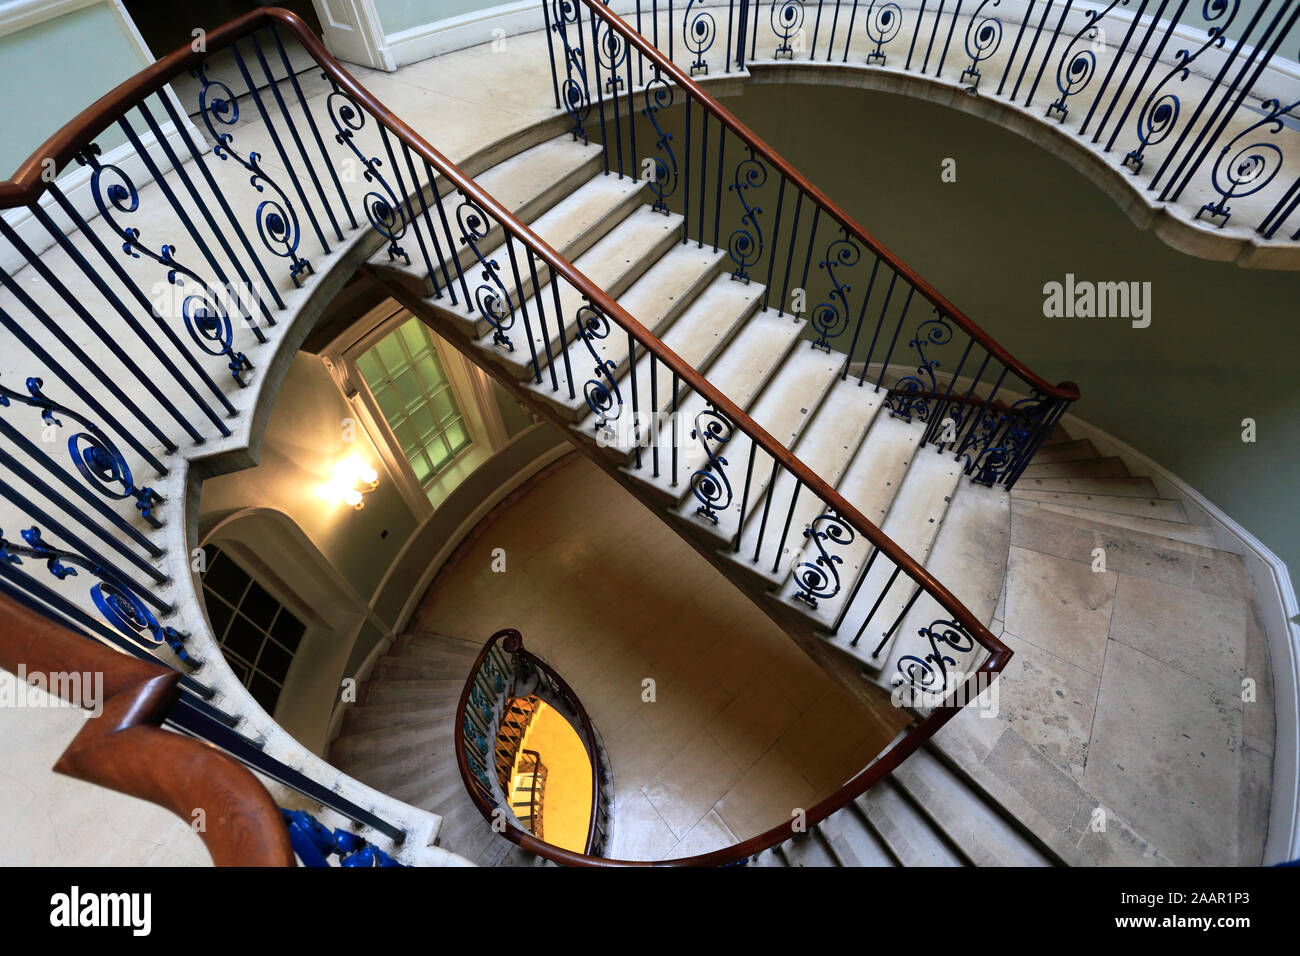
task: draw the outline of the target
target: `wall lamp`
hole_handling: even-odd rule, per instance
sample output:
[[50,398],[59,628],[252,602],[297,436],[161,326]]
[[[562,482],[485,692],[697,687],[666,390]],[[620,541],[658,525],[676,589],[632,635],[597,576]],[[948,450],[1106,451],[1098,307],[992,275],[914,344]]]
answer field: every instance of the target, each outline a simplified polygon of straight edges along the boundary
[[330,482],[321,489],[322,497],[335,502],[341,502],[357,510],[363,510],[365,495],[374,490],[378,483],[378,472],[368,465],[357,455],[351,455],[336,464]]

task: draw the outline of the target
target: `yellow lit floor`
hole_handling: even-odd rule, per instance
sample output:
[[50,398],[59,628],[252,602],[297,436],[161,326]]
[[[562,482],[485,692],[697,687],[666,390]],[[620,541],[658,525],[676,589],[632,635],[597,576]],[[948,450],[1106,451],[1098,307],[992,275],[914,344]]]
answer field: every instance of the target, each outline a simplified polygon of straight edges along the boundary
[[581,739],[563,716],[549,705],[542,702],[529,726],[521,749],[533,750],[539,754],[547,772],[542,811],[544,840],[549,843],[578,852],[584,852],[590,823],[591,803],[592,768]]

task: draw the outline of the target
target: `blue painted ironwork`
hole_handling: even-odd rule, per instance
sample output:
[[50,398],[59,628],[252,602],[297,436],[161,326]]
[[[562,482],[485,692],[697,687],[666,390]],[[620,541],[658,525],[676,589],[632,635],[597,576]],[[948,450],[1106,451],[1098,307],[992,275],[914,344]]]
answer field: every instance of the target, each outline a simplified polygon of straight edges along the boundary
[[364,179],[376,187],[365,193],[363,201],[366,216],[372,228],[388,241],[388,252],[391,260],[401,259],[409,266],[411,258],[399,243],[407,231],[408,224],[401,200],[381,171],[382,161],[377,157],[367,157],[356,144],[356,134],[366,127],[366,111],[326,73],[321,75],[331,83],[332,91],[326,98],[326,107],[336,131],[335,140],[349,150],[362,165]]
[[971,57],[971,63],[962,73],[960,78],[963,82],[969,79],[974,87],[978,87],[981,76],[978,64],[992,56],[997,50],[1002,38],[1003,26],[999,18],[992,16],[981,16],[986,6],[998,6],[1001,0],[983,0],[972,15],[965,37],[965,46],[967,54]]
[[695,427],[690,436],[699,441],[710,463],[693,473],[690,480],[691,491],[700,505],[695,512],[717,525],[720,511],[729,507],[733,498],[732,489],[724,470],[728,460],[719,454],[719,450],[730,440],[734,432],[734,425],[711,405],[696,415]]
[[842,282],[835,270],[850,268],[860,260],[861,250],[846,234],[831,242],[819,267],[825,270],[832,283],[832,288],[825,299],[810,312],[809,321],[818,335],[812,346],[830,352],[831,348],[830,340],[840,335],[847,329],[849,322],[848,294],[852,288],[850,284]]
[[674,98],[673,87],[657,74],[647,85],[643,93],[645,104],[641,112],[652,124],[657,135],[656,147],[664,156],[652,156],[653,174],[649,187],[655,198],[652,208],[663,213],[670,212],[665,200],[675,192],[679,181],[679,174],[676,156],[672,148],[673,135],[661,127],[657,114],[673,105]]
[[918,629],[919,636],[927,639],[931,650],[924,657],[905,655],[899,659],[899,670],[893,679],[894,686],[907,684],[916,691],[928,693],[939,693],[947,688],[949,667],[955,667],[957,662],[952,653],[967,654],[975,649],[976,642],[960,623],[949,620],[937,620],[926,627]]
[[310,264],[297,253],[301,235],[299,220],[293,205],[286,193],[266,172],[256,151],[251,151],[246,158],[234,148],[232,133],[218,131],[217,124],[233,126],[239,119],[238,99],[226,84],[207,75],[208,64],[203,63],[189,73],[203,84],[199,96],[200,115],[213,141],[213,153],[222,160],[233,159],[250,173],[250,183],[259,194],[269,185],[276,197],[263,200],[257,207],[255,217],[258,233],[265,247],[276,256],[290,260],[289,274],[296,287],[300,287],[302,277],[313,273]]
[[1202,14],[1206,22],[1223,21],[1209,27],[1207,40],[1193,52],[1183,48],[1177,51],[1175,64],[1153,88],[1144,103],[1137,121],[1138,146],[1127,153],[1123,161],[1136,174],[1140,172],[1144,163],[1144,153],[1147,147],[1157,145],[1168,137],[1178,122],[1182,106],[1179,97],[1171,92],[1161,92],[1176,76],[1181,83],[1189,77],[1191,64],[1210,48],[1223,48],[1226,39],[1225,32],[1232,23],[1240,7],[1240,0],[1225,0],[1204,0]]
[[0,562],[12,565],[22,565],[23,558],[44,561],[50,574],[60,581],[77,575],[78,566],[98,579],[89,590],[92,601],[104,620],[120,633],[146,649],[168,644],[182,662],[196,668],[200,662],[190,656],[184,645],[186,635],[169,626],[162,626],[142,600],[136,586],[104,564],[90,559],[73,550],[54,546],[46,541],[40,528],[34,525],[20,531],[24,546],[6,540],[0,530]]
[[935,371],[941,364],[937,358],[930,357],[926,352],[929,347],[946,345],[953,337],[953,330],[946,317],[936,311],[936,317],[920,323],[908,345],[917,352],[918,361],[916,373],[900,379],[883,404],[893,415],[909,422],[914,418],[923,422],[928,421],[930,408],[928,395],[939,390]]
[[852,527],[845,522],[840,515],[830,512],[816,517],[804,532],[804,536],[814,544],[820,553],[814,562],[802,562],[795,568],[794,579],[798,589],[793,598],[817,608],[819,599],[831,599],[840,592],[841,584],[837,566],[843,563],[842,556],[828,552],[826,541],[843,547],[852,543],[855,537]]
[[280,809],[287,828],[294,851],[305,867],[328,867],[330,858],[337,855],[339,867],[403,867],[396,860],[358,835],[338,828],[331,831],[311,814],[302,810]]
[[704,55],[712,46],[716,38],[717,26],[712,14],[706,9],[693,9],[701,0],[689,0],[685,9],[682,28],[684,45],[695,58],[689,65],[689,72],[692,76],[699,72],[708,73],[709,67]]
[[[76,156],[77,163],[92,168],[91,191],[99,212],[123,241],[122,252],[133,258],[148,258],[167,269],[166,279],[171,285],[183,286],[188,279],[200,290],[185,296],[181,306],[182,316],[191,338],[209,354],[227,359],[227,366],[236,382],[242,387],[247,384],[243,376],[254,368],[244,353],[234,350],[232,321],[223,297],[194,271],[175,259],[175,246],[164,244],[157,253],[142,243],[139,229],[121,224],[116,216],[133,214],[139,210],[139,194],[130,178],[119,166],[100,162],[100,146],[92,143]],[[259,341],[265,341],[264,333],[249,323]],[[117,181],[106,182],[105,176]]]
[[1030,443],[1038,433],[1050,405],[1041,395],[1036,395],[1016,401],[1009,409],[992,412],[986,408],[972,426],[958,453],[966,460],[964,471],[975,483],[991,486],[999,482],[1016,467]]
[[887,60],[887,55],[883,51],[883,46],[893,40],[901,30],[902,22],[902,12],[898,4],[893,2],[882,3],[877,0],[872,0],[864,16],[864,29],[869,40],[877,45],[875,49],[866,56],[867,64],[877,63],[884,64]]
[[612,326],[607,316],[589,302],[578,310],[576,334],[583,342],[595,363],[594,377],[584,384],[583,391],[588,407],[597,418],[595,425],[597,431],[608,428],[609,422],[618,418],[621,414],[623,402],[616,375],[618,364],[612,359],[603,359],[597,350],[595,342],[606,339],[610,333]]
[[493,328],[492,341],[510,351],[514,351],[514,344],[506,333],[514,326],[515,306],[500,276],[500,266],[496,259],[487,259],[478,244],[490,234],[492,225],[486,215],[472,199],[462,195],[462,201],[456,209],[456,219],[461,232],[460,242],[472,251],[482,270],[481,282],[473,293],[474,304],[480,314]]
[[762,259],[764,244],[763,232],[758,217],[762,210],[758,205],[751,206],[745,195],[750,189],[761,188],[768,178],[766,166],[758,160],[750,148],[748,157],[736,165],[733,182],[727,189],[735,193],[744,209],[740,221],[740,226],[731,233],[728,242],[728,253],[736,267],[732,274],[733,279],[748,283],[750,278],[748,270]]
[[618,71],[624,65],[629,53],[629,47],[625,39],[606,21],[598,19],[594,25],[595,38],[593,48],[598,66],[604,68],[608,74],[604,86],[605,92],[613,94],[624,87],[624,82]]
[[1230,201],[1254,194],[1268,186],[1282,168],[1284,158],[1282,150],[1273,142],[1258,140],[1238,146],[1239,142],[1249,139],[1263,128],[1274,135],[1284,129],[1283,119],[1300,105],[1300,99],[1283,107],[1279,99],[1268,99],[1261,106],[1266,115],[1233,137],[1222,149],[1212,169],[1211,178],[1213,188],[1220,195],[1216,201],[1202,205],[1196,215],[1197,220],[1204,214],[1217,221],[1220,228],[1231,218]]
[[559,84],[558,94],[564,109],[573,121],[572,133],[575,139],[580,139],[585,143],[589,140],[585,124],[590,115],[592,105],[581,37],[580,6],[579,0],[550,0],[551,31],[560,38],[563,52],[565,74],[563,82]]
[[1066,100],[1088,86],[1096,72],[1097,54],[1090,48],[1076,49],[1076,45],[1086,36],[1089,43],[1095,42],[1100,34],[1098,23],[1117,6],[1128,4],[1129,0],[1112,0],[1103,10],[1084,10],[1085,22],[1067,45],[1057,68],[1056,81],[1060,96],[1048,106],[1047,113],[1049,117],[1056,115],[1062,123],[1070,111]]
[[778,43],[773,55],[777,60],[783,56],[793,58],[794,49],[790,42],[801,30],[805,20],[805,12],[802,0],[774,0],[770,9],[769,17],[772,29]]
[[74,410],[51,399],[41,391],[43,384],[41,378],[29,377],[25,382],[29,395],[0,385],[0,407],[8,407],[14,401],[39,409],[43,420],[51,426],[62,427],[62,420],[54,416],[56,412],[81,424],[86,429],[70,436],[67,443],[68,451],[76,468],[88,485],[104,497],[116,500],[134,498],[136,508],[154,529],[162,525],[153,514],[153,508],[164,499],[151,488],[136,486],[129,466],[114,442],[96,425]]

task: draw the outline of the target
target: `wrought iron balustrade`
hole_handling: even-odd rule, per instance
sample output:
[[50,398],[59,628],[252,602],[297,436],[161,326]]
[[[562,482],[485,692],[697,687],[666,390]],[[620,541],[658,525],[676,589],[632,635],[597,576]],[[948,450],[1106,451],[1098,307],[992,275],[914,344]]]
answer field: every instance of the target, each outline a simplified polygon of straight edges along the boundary
[[[600,858],[609,848],[611,811],[613,798],[612,777],[601,739],[576,693],[544,660],[524,649],[522,635],[511,628],[493,634],[474,662],[458,704],[454,734],[457,763],[467,790],[483,818],[510,841],[545,856],[563,851],[544,842],[541,824],[542,798],[538,775],[544,782],[546,772],[536,751],[514,747],[502,774],[498,742],[511,718],[512,703],[531,697],[556,708],[570,723],[586,751],[591,770],[591,809],[584,851],[578,856]],[[517,753],[526,755],[532,764],[526,769],[525,758],[520,756],[517,773],[532,775],[525,817],[519,817],[510,799],[511,779]]]
[[[639,89],[661,75],[645,53],[609,38],[606,15],[615,8],[637,33],[692,76],[725,74],[776,61],[871,69],[945,82],[1052,121],[1087,147],[1107,155],[1157,204],[1187,203],[1191,217],[1220,228],[1231,222],[1267,244],[1300,242],[1300,0],[832,0],[727,0],[675,4],[662,0],[544,0],[558,107],[567,108],[584,134],[591,131],[602,100],[617,99],[603,79],[623,70],[625,54]],[[690,46],[697,35],[710,42]],[[589,55],[600,43],[603,57]]]

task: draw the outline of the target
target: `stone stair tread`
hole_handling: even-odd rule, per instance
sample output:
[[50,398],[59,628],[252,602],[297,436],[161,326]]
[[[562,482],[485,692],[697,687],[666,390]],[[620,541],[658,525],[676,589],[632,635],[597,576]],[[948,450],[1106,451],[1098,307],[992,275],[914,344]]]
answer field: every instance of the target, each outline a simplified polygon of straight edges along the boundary
[[1123,478],[1130,477],[1130,473],[1121,459],[1115,456],[1050,462],[1032,461],[1024,470],[1019,480],[1043,478]]
[[366,731],[374,727],[390,728],[432,719],[454,712],[458,701],[450,698],[432,703],[413,705],[409,702],[397,702],[352,706],[344,717],[343,734]]
[[1013,512],[1020,509],[1047,520],[1056,520],[1071,527],[1081,527],[1101,530],[1119,529],[1141,540],[1160,546],[1175,542],[1211,553],[1220,550],[1216,536],[1210,527],[1186,522],[1114,513],[1045,502],[1026,500],[1013,501]]
[[[920,454],[915,457],[908,469],[898,493],[890,507],[881,530],[919,563],[926,562],[962,473],[961,464],[947,455]],[[900,573],[885,592],[896,567],[891,561],[882,557],[874,562],[861,585],[858,597],[849,607],[838,631],[831,642],[873,669],[880,669],[888,658],[889,644],[897,639],[898,628],[877,654],[876,649],[914,593],[916,586],[906,574]],[[872,615],[872,611],[883,592],[884,599]]]
[[[816,495],[805,490],[795,498],[796,482],[790,472],[782,471],[775,485],[760,498],[752,501],[734,560],[766,578],[773,584],[780,584],[789,572],[791,562],[802,550],[805,539],[804,530],[826,507]],[[848,467],[881,406],[886,393],[859,386],[853,379],[835,381],[809,425],[801,434],[792,451],[815,474],[835,486]],[[781,537],[788,516],[789,532]],[[756,564],[753,558],[757,547],[761,549]]]
[[[592,363],[590,355],[580,342],[575,342],[575,333],[586,298],[567,279],[556,284],[540,278],[541,288],[533,293],[530,279],[525,280],[526,302],[520,303],[514,295],[515,323],[508,333],[513,345],[512,350],[494,341],[495,330],[488,330],[474,343],[508,365],[519,378],[536,377],[531,358],[535,353],[546,390],[538,393],[574,407],[585,406],[580,391],[570,400],[566,390],[551,391],[548,365],[554,360],[557,377],[563,377],[566,343],[577,381],[585,377],[578,370]],[[676,214],[665,216],[654,212],[648,205],[631,208],[618,207],[623,217],[579,255],[570,256],[577,270],[615,299],[679,238],[684,219]],[[613,349],[626,348],[626,337],[618,336],[606,341]],[[557,322],[556,289],[559,301],[558,312],[564,323]]]
[[843,866],[855,867],[882,866],[897,866],[898,864],[881,841],[861,817],[860,812],[855,806],[850,804],[817,825]]
[[[749,415],[779,443],[787,448],[791,447],[811,421],[843,364],[840,357],[809,348],[796,348],[790,353],[764,389]],[[726,476],[732,487],[732,499],[716,526],[696,512],[697,504],[693,497],[682,504],[677,513],[686,520],[724,539],[734,534],[739,523],[742,495],[752,442],[749,436],[737,430],[730,440],[716,452],[727,459]],[[764,493],[772,470],[772,458],[765,453],[756,455],[748,501],[757,501]],[[693,471],[707,463],[701,445],[695,468],[688,466],[689,456],[683,456],[683,471]]]
[[458,652],[467,651],[476,656],[483,648],[483,642],[476,641],[430,632],[415,630],[406,630],[399,638],[397,645],[404,648],[408,647],[425,646],[446,650],[450,652]]
[[1017,494],[1029,491],[1045,491],[1081,494],[1092,494],[1146,498],[1159,498],[1160,494],[1149,477],[1126,477],[1070,478],[1062,477],[1020,478],[1011,492]]
[[[747,299],[746,286],[724,278],[723,282],[735,290],[748,318],[742,322],[718,355],[704,367],[696,366],[714,387],[741,408],[748,408],[797,341],[801,325],[772,311],[752,313],[753,299]],[[702,396],[692,390],[679,402],[678,413],[686,434],[678,436],[679,448],[678,479],[675,485],[670,467],[664,467],[657,478],[648,467],[628,471],[631,477],[658,490],[667,496],[679,499],[689,492],[689,476],[706,460],[698,444],[688,439],[698,414],[708,406]],[[661,437],[661,459],[665,449],[671,449],[672,435],[666,434]],[[694,306],[677,324],[696,320]]]
[[925,748],[921,748],[895,770],[892,778],[908,792],[916,803],[925,808],[926,815],[978,866],[1050,866],[1054,863],[1028,838],[1001,815],[966,781]]
[[[901,419],[885,414],[876,417],[837,487],[840,496],[853,505],[870,521],[881,526],[915,456],[925,452],[918,447],[922,431]],[[816,609],[793,599],[801,589],[792,571],[780,591],[780,599],[810,616],[822,627],[831,627],[870,551],[870,541],[856,534],[849,546],[833,549],[843,562],[837,566],[841,590],[835,596],[819,600]],[[815,564],[820,553],[814,543],[808,543],[794,568],[804,563]]]
[[840,864],[829,851],[814,828],[781,844],[779,848],[786,858],[788,865],[796,867],[832,867]]
[[[957,599],[986,627],[993,623],[1005,579],[1010,545],[1010,500],[1001,488],[981,486],[964,480],[958,485],[926,564],[926,569],[949,588]],[[922,594],[903,620],[878,676],[878,682],[888,687],[892,686],[901,658],[910,655],[924,659],[930,652],[929,643],[919,632],[939,621],[951,620],[952,615],[928,594]],[[977,646],[972,653],[964,657],[947,647],[945,651],[956,660],[955,668],[971,673],[985,655]]]
[[375,673],[384,679],[393,678],[397,679],[464,680],[468,675],[472,666],[472,660],[464,660],[450,657],[446,658],[417,656],[394,656],[383,659],[377,663]]
[[[672,331],[716,276],[724,254],[710,249],[699,249],[689,242],[675,245],[656,261],[619,299],[619,303],[635,319],[666,343]],[[617,336],[615,340],[598,340],[594,343],[603,357],[616,362],[615,376],[623,393],[624,415],[632,408],[626,336]],[[649,357],[643,354],[638,357],[638,409],[650,409],[648,378]],[[591,412],[581,422],[579,430],[589,434],[595,432],[598,416]],[[668,395],[668,385],[659,388],[660,399]],[[689,363],[695,364],[696,360],[673,348]],[[534,388],[549,387],[549,381],[544,382]]]
[[449,699],[458,700],[464,685],[464,680],[403,679],[367,682],[365,701],[370,704],[404,701],[424,701],[429,702]]
[[1187,523],[1186,513],[1181,501],[1175,499],[1149,498],[1130,496],[1023,489],[1018,485],[1010,492],[1013,499],[1072,506],[1076,508],[1126,515],[1155,518],[1167,521]]
[[899,786],[887,778],[855,800],[878,837],[888,848],[892,856],[905,866],[965,866],[966,862],[950,847],[928,822],[902,794]]
[[1031,460],[1031,464],[1048,463],[1076,460],[1084,460],[1100,457],[1099,452],[1091,440],[1084,439],[1042,445]]
[[496,164],[475,177],[476,182],[490,195],[524,222],[535,217],[527,215],[526,208],[529,202],[573,174],[590,166],[594,176],[602,151],[599,144],[578,142],[566,134],[543,142]]

